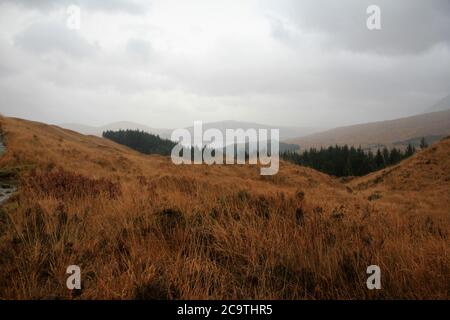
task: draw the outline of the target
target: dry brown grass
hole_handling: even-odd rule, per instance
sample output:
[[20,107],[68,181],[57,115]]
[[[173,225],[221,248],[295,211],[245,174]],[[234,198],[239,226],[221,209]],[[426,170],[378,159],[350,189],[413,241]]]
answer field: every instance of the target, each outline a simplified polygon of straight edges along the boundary
[[[449,253],[449,171],[443,172],[450,160],[443,158],[439,178],[435,178],[433,170],[420,169],[418,175],[427,181],[419,191],[396,188],[394,172],[385,174],[382,181],[374,175],[343,183],[310,169],[294,166],[283,162],[278,176],[262,178],[257,167],[249,166],[174,166],[168,158],[142,155],[106,140],[24,120],[0,118],[9,151],[0,160],[2,171],[20,171],[21,182],[18,194],[9,200],[0,210],[0,298],[9,299],[73,298],[92,299],[344,299],[409,298],[418,299],[449,299],[450,260]],[[66,287],[66,268],[73,263],[82,268],[82,290],[70,292]],[[380,265],[382,272],[382,290],[369,291],[366,287],[366,267],[373,264]],[[423,152],[404,165],[412,180],[415,173],[414,159],[435,159]],[[437,145],[436,157],[450,150],[450,141]],[[367,198],[377,191],[380,197]]]

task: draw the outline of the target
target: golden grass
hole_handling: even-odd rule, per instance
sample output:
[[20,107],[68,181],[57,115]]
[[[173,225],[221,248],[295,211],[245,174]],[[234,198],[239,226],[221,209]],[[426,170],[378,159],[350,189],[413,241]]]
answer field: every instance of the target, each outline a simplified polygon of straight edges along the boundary
[[[52,126],[11,118],[0,118],[2,129],[6,134],[7,153],[0,158],[0,166],[4,172],[15,168],[20,174],[19,192],[0,208],[0,299],[78,298],[89,299],[374,299],[382,298],[448,299],[450,290],[449,217],[449,158],[440,158],[450,150],[450,141],[440,142],[435,153],[424,152],[378,179],[376,174],[344,183],[316,171],[282,162],[279,175],[262,178],[255,166],[175,166],[165,157],[145,156],[101,138],[86,136]],[[80,265],[82,272],[82,291],[69,291],[66,287],[66,267],[73,264]],[[366,267],[373,264],[380,265],[382,273],[382,290],[368,290],[366,286]],[[416,168],[414,162],[439,159],[435,169]],[[397,185],[402,169],[410,172],[407,182],[412,188]],[[415,185],[414,175],[422,179],[419,185]],[[376,192],[378,196],[367,199]]]

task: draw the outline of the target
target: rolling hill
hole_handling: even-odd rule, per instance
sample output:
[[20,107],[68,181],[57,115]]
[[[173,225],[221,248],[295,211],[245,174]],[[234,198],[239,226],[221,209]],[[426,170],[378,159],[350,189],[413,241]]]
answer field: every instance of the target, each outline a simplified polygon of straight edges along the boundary
[[123,121],[119,122],[116,122],[102,126],[97,127],[74,123],[66,123],[59,125],[62,127],[82,134],[89,135],[102,136],[102,133],[109,130],[114,131],[130,129],[131,130],[139,130],[154,134],[166,139],[170,138],[172,130],[171,129],[157,128],[153,128],[145,125],[127,121]]
[[[225,136],[225,129],[242,129],[246,130],[251,128],[256,129],[280,129],[280,140],[283,140],[298,137],[313,133],[318,131],[317,129],[309,128],[290,127],[282,126],[271,126],[262,124],[238,121],[230,120],[226,121],[203,123],[203,130],[206,130],[210,128],[214,128],[220,130]],[[72,123],[61,124],[60,126],[83,134],[101,136],[103,132],[109,130],[116,131],[122,129],[124,130],[129,129],[133,130],[136,129],[144,131],[153,134],[158,135],[163,138],[170,139],[173,129],[153,128],[145,125],[132,122],[117,122],[98,127],[88,126],[80,124]],[[193,134],[193,126],[185,128]]]
[[433,142],[450,134],[450,109],[443,111],[433,112],[399,119],[361,124],[336,128],[326,131],[298,138],[285,140],[285,142],[298,144],[302,148],[319,147],[327,147],[331,145],[346,145],[361,146],[365,148],[377,148],[381,146],[404,146],[411,141],[416,142],[423,137],[428,138],[428,142]]
[[[245,130],[252,129],[265,129],[269,130],[274,129],[279,129],[280,140],[284,140],[301,136],[304,136],[320,130],[312,128],[292,127],[282,126],[268,125],[256,123],[230,120],[226,121],[203,123],[203,129],[204,131],[208,129],[213,128],[217,129],[221,131],[224,136],[226,129],[233,129],[231,130],[241,129]],[[193,127],[186,128],[193,134]]]
[[386,206],[390,208],[394,207],[404,214],[411,214],[422,216],[427,216],[432,213],[435,217],[439,216],[443,219],[448,219],[450,213],[450,137],[446,137],[440,142],[434,144],[410,158],[397,165],[370,174],[364,177],[353,179],[347,185],[366,198]]
[[[448,165],[450,140],[439,142],[393,168],[364,177],[343,182],[314,170],[281,162],[279,174],[272,176],[259,176],[259,167],[246,165],[195,165],[175,166],[168,157],[141,154],[111,141],[36,122],[0,117],[0,131],[4,136],[6,151],[0,158],[0,177],[13,176],[18,180],[18,192],[0,207],[0,299],[309,299],[380,299],[384,298],[449,299],[447,280],[450,276],[450,250],[448,245],[450,184]],[[81,266],[83,289],[80,293],[66,289],[66,267],[73,264]],[[375,264],[382,269],[382,290],[366,290],[366,267]]]

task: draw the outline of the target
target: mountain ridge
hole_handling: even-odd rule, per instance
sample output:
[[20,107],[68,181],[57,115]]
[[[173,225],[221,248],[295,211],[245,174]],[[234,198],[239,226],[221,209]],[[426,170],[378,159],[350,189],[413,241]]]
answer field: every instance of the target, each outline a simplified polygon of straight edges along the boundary
[[298,138],[285,140],[284,142],[300,145],[300,149],[314,147],[319,148],[334,145],[344,145],[361,146],[365,148],[378,148],[384,146],[398,146],[403,141],[417,137],[436,136],[445,136],[450,134],[450,110],[444,110],[390,120],[371,122],[340,127]]
[[[246,130],[251,128],[256,129],[280,129],[280,140],[283,140],[300,136],[302,136],[319,131],[319,129],[287,126],[279,126],[233,120],[225,120],[223,121],[207,122],[203,123],[203,130],[206,130],[210,128],[214,128],[218,129],[223,133],[225,133],[225,129],[242,129]],[[170,139],[173,129],[165,128],[155,128],[145,125],[129,121],[120,121],[100,126],[91,126],[74,123],[65,123],[58,125],[64,128],[84,134],[89,134],[99,136],[101,136],[103,131],[111,130],[114,131],[122,129],[130,129],[132,130],[137,129],[145,131],[149,133],[158,135],[163,138]],[[193,126],[185,127],[193,135]]]

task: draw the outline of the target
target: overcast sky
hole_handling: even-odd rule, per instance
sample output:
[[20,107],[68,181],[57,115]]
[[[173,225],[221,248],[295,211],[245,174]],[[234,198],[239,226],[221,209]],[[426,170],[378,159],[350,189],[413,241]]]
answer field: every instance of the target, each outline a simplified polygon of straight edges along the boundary
[[[133,121],[156,127],[174,127],[191,126],[194,120],[217,121],[230,119],[278,125],[313,127],[327,127],[394,118],[418,113],[450,93],[450,1],[446,0],[306,0],[267,0],[263,1],[239,0],[155,0],[0,0],[0,114],[53,123],[76,122],[91,125],[100,125],[115,121]],[[371,3],[381,7],[381,30],[369,31],[366,26],[366,9]],[[67,6],[77,4],[81,10],[81,28],[73,31],[67,27]]]

